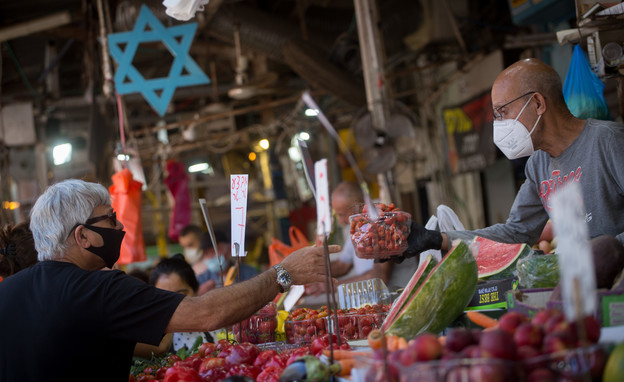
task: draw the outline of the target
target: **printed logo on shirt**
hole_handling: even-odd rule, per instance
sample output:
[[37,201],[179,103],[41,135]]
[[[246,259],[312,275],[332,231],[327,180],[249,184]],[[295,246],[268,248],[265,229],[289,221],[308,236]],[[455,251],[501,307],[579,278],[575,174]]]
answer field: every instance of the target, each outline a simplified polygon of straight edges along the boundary
[[[574,182],[579,183],[582,175],[582,170],[580,166],[575,170],[563,176],[561,176],[560,170],[553,170],[552,173],[551,179],[542,181],[540,185],[540,189],[539,196],[545,209],[549,212],[551,212],[550,199],[555,192],[560,188],[564,186],[569,182]],[[591,216],[589,216],[589,220],[591,220]]]

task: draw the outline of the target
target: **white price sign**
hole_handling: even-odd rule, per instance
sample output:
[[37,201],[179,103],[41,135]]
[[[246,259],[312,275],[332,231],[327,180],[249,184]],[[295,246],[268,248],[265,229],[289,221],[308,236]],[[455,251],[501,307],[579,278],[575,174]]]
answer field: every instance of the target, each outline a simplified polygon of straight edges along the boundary
[[323,159],[316,162],[314,168],[315,175],[316,193],[317,217],[317,234],[320,235],[324,233],[328,235],[331,231],[332,219],[329,196],[329,184],[328,179],[327,160]]
[[580,304],[582,314],[587,315],[594,314],[596,307],[596,285],[593,260],[587,224],[584,220],[586,216],[580,186],[576,183],[571,183],[558,190],[552,199],[552,219],[555,236],[557,237],[557,249],[564,310],[566,317],[570,322],[583,317],[577,317],[577,308]]
[[240,175],[230,175],[231,187],[230,186],[231,199],[231,252],[232,256],[245,256],[245,234],[247,207],[248,191],[248,174],[244,174]]

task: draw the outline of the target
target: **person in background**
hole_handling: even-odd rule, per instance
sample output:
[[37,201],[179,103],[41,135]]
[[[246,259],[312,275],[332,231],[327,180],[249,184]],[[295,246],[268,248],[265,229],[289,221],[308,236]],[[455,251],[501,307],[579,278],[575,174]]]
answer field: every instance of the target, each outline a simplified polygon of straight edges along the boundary
[[37,255],[32,234],[26,221],[15,225],[6,225],[0,229],[0,281],[5,278],[14,274],[37,263]]
[[201,247],[201,240],[204,233],[201,227],[191,224],[185,227],[181,232],[179,238],[179,244],[182,246],[185,259],[189,264],[193,265],[199,262],[204,257],[204,252]]
[[[200,289],[198,294],[200,295],[215,287],[222,287],[222,275],[225,282],[226,276],[235,270],[231,268],[236,266],[231,255],[231,249],[229,237],[222,231],[215,231],[215,238],[217,245],[217,249],[216,253],[208,232],[202,236],[200,247],[204,254],[202,260],[193,265],[193,269],[200,284]],[[259,273],[257,269],[241,261],[238,275],[233,275],[233,281],[245,281],[255,276]]]
[[[169,258],[162,259],[153,270],[149,278],[149,283],[157,288],[169,291],[183,294],[190,297],[196,296],[199,286],[199,284],[191,267],[186,261],[182,254],[176,254]],[[135,348],[134,355],[149,359],[153,356],[160,356],[170,351],[175,352],[184,347],[191,349],[199,336],[202,342],[215,342],[210,333],[202,332],[180,332],[176,333],[167,333],[158,347],[146,344],[138,343]]]
[[564,101],[561,79],[555,70],[541,61],[531,58],[516,62],[501,73],[494,82],[491,92],[494,118],[493,141],[510,160],[529,156],[525,169],[526,179],[516,197],[506,222],[474,231],[451,231],[442,233],[426,229],[418,224],[412,223],[408,249],[397,260],[414,256],[428,249],[441,249],[447,252],[454,238],[470,239],[477,235],[501,242],[535,244],[550,217],[552,197],[562,187],[573,182],[580,184],[590,239],[604,234],[616,237],[620,242],[624,242],[624,141],[624,126],[614,122],[591,119],[583,120],[572,115]]
[[[377,264],[371,259],[364,259],[357,256],[350,237],[350,226],[349,217],[360,212],[363,201],[363,195],[361,189],[355,182],[343,181],[334,189],[331,195],[331,205],[342,233],[344,242],[342,246],[342,250],[336,259],[331,262],[331,268],[332,276],[338,278],[339,284],[343,284],[375,278],[381,278],[385,282],[389,281],[385,269],[389,266],[385,264]],[[317,295],[325,292],[325,283],[318,283],[316,284],[306,285],[306,295]]]
[[[228,326],[247,318],[274,299],[279,292],[287,292],[292,284],[302,285],[324,280],[323,248],[307,247],[294,252],[277,265],[249,280],[228,287],[213,289],[202,296],[192,297],[156,288],[118,270],[111,269],[119,258],[121,246],[125,233],[112,208],[109,193],[103,185],[72,179],[51,185],[37,200],[30,212],[30,226],[38,255],[39,262],[4,280],[0,285],[0,381],[18,381],[23,382],[76,380],[76,376],[88,376],[91,381],[127,381],[136,342],[158,345],[164,334],[186,331],[210,331]],[[93,372],[93,361],[105,366]],[[329,246],[330,254],[339,251],[340,246]]]

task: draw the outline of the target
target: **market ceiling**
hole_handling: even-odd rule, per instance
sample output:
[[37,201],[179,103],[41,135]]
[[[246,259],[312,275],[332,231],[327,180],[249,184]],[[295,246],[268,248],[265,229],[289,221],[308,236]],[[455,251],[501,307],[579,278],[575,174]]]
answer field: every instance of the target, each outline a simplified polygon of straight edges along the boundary
[[[209,85],[178,88],[164,117],[160,117],[138,93],[124,96],[128,120],[127,133],[141,142],[163,125],[172,133],[181,135],[194,118],[210,127],[208,135],[219,140],[233,132],[213,122],[233,117],[235,133],[254,131],[252,127],[289,115],[302,90],[311,89],[321,96],[330,97],[329,105],[342,113],[355,112],[366,104],[353,2],[349,0],[276,0],[254,1],[212,0],[194,19],[199,25],[189,53],[213,82]],[[100,28],[97,0],[22,0],[0,2],[0,37],[2,41],[1,104],[26,100],[34,101],[37,120],[50,137],[60,129],[69,133],[94,123],[93,110],[89,106],[93,97],[106,107],[97,115],[107,115],[106,109],[116,114],[114,98],[106,100],[102,93],[102,52],[99,44]],[[502,46],[504,32],[514,32],[506,2],[490,0],[443,1],[452,14],[460,14],[456,21],[462,38],[425,44],[417,49],[407,43],[405,38],[418,32],[427,22],[433,8],[445,9],[430,0],[386,0],[378,2],[389,77],[412,71],[419,57],[426,56],[428,62],[456,59],[467,61],[470,56]],[[106,33],[131,30],[142,5],[146,4],[166,27],[183,23],[167,16],[161,0],[138,1],[112,0],[107,3],[111,28]],[[147,78],[165,77],[173,59],[162,43],[141,44],[132,64]],[[200,132],[195,138],[199,141],[210,138]],[[240,55],[236,50],[236,36],[240,42]],[[115,127],[116,117],[107,122]]]

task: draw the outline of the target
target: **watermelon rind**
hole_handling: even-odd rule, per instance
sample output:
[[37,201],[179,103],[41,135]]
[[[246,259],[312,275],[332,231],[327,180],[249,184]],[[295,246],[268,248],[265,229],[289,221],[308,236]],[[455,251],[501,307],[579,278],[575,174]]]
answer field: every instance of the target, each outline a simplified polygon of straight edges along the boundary
[[430,273],[438,263],[432,254],[428,254],[422,261],[418,268],[408,283],[399,297],[393,305],[382,325],[382,330],[388,330],[384,326],[393,321],[395,316],[403,309],[406,303],[414,294],[422,284]]
[[510,244],[498,242],[482,237],[477,236],[470,245],[472,251],[476,258],[479,279],[490,280],[495,280],[516,277],[516,264],[519,258],[523,258],[533,253],[532,249],[526,244]]
[[421,333],[426,332],[437,334],[444,329],[463,313],[464,309],[471,300],[476,290],[477,282],[477,265],[469,245],[462,241],[455,240],[452,248],[441,260],[406,304],[389,325],[387,333],[397,335],[406,339],[411,339]]

